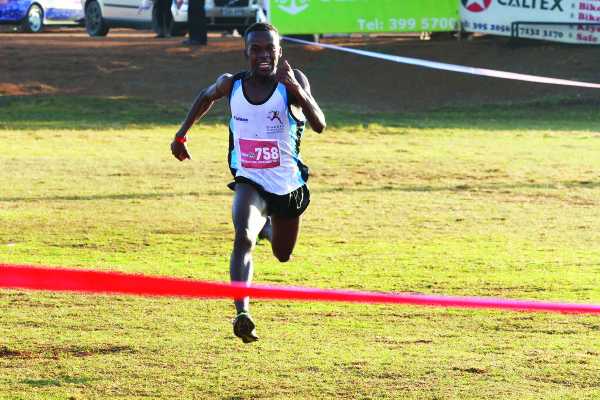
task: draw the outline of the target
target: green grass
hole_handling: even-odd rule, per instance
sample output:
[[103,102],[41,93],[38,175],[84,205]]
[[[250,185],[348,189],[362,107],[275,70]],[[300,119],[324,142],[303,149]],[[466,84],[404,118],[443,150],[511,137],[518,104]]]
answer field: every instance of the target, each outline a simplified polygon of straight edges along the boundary
[[[261,341],[246,346],[233,337],[230,322],[234,310],[229,300],[212,301],[76,295],[2,290],[0,294],[0,399],[176,398],[219,399],[289,398],[398,399],[594,399],[600,397],[599,317],[387,306],[263,301],[252,303]],[[255,282],[337,288],[489,296],[600,304],[600,115],[593,104],[559,101],[440,110],[424,114],[347,114],[340,110],[327,110],[330,128],[324,135],[306,134],[302,154],[314,173],[310,182],[314,199],[304,218],[301,239],[291,263],[279,265],[264,242],[255,249]],[[226,160],[227,133],[223,118],[216,115],[193,129],[189,145],[195,161],[179,163],[170,156],[169,142],[186,110],[185,105],[164,105],[132,99],[0,98],[0,262],[89,268],[227,281],[232,232]]]

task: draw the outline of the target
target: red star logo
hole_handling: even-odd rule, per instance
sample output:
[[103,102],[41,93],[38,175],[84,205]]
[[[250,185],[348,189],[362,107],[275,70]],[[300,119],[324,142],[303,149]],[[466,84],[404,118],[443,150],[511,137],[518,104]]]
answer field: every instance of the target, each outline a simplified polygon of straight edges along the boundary
[[485,10],[491,5],[492,1],[493,0],[461,0],[462,3],[465,8],[472,12],[480,12]]

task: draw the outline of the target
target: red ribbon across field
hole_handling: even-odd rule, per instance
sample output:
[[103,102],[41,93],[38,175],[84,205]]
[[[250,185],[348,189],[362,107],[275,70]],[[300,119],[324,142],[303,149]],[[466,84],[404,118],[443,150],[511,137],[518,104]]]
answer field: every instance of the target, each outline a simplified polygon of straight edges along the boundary
[[441,307],[474,308],[584,314],[600,314],[600,305],[535,301],[497,298],[465,297],[397,293],[368,292],[312,288],[253,285],[249,287],[242,284],[210,282],[195,280],[101,271],[40,267],[24,265],[0,264],[0,288],[109,294],[201,298],[241,298],[245,296],[267,299],[370,303],[384,303]]

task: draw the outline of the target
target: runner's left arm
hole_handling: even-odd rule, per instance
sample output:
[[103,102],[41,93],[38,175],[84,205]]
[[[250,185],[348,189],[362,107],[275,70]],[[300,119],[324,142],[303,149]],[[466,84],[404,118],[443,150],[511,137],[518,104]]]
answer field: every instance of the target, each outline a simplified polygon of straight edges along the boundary
[[311,93],[310,86],[307,78],[300,70],[291,68],[286,59],[278,69],[276,75],[277,80],[285,85],[288,90],[292,95],[296,104],[301,107],[303,112],[314,131],[321,133],[326,127],[326,123],[324,114]]
[[206,114],[217,100],[228,95],[231,87],[231,81],[232,75],[227,73],[220,76],[215,83],[204,89],[200,92],[194,101],[185,119],[176,134],[171,146],[172,153],[178,160],[182,161],[186,159],[192,159],[185,144],[187,133],[194,123]]

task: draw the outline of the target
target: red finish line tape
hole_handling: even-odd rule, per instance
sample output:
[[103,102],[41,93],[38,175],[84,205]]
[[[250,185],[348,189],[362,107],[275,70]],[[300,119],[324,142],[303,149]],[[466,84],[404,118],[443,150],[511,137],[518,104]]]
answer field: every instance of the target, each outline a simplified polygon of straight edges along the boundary
[[20,265],[0,264],[0,288],[21,289],[148,296],[203,298],[241,298],[248,296],[265,299],[371,303],[380,303],[445,307],[490,309],[583,314],[600,314],[600,305],[519,300],[498,298],[439,296],[430,295],[368,292],[297,287],[257,286],[248,287],[243,284],[210,282],[194,280],[100,271],[40,267]]

